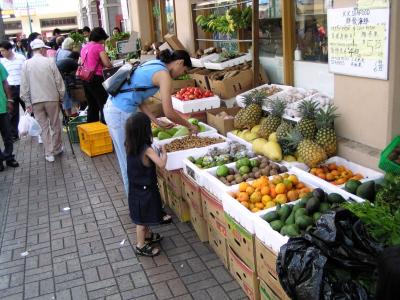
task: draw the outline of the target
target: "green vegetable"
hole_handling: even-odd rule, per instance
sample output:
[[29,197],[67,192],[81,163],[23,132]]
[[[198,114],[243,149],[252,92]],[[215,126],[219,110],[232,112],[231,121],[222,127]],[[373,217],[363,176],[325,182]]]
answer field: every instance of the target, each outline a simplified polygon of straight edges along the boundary
[[300,235],[298,226],[295,224],[290,224],[292,225],[287,225],[286,234],[287,236],[291,237],[295,237]]
[[171,134],[170,136],[168,133],[161,131],[160,131],[157,136],[159,140],[163,140],[171,138]]
[[173,136],[174,137],[180,137],[189,135],[189,130],[187,129],[189,128],[183,127],[179,129],[178,130]]
[[270,221],[270,225],[272,229],[279,232],[284,225],[284,223],[280,220],[275,220],[271,222]]
[[216,175],[219,177],[226,177],[229,173],[229,169],[226,165],[222,165],[218,167],[216,171]]
[[357,189],[361,184],[361,182],[357,180],[351,179],[347,181],[345,185],[345,190],[353,194],[356,194]]
[[81,44],[83,44],[85,41],[85,37],[81,34],[77,32],[74,32],[70,33],[69,37],[71,37],[74,41],[74,43]]
[[200,124],[198,125],[199,129],[199,132],[203,132],[207,131],[206,127],[202,124]]
[[304,208],[299,208],[295,213],[295,221],[297,218],[298,217],[302,215],[307,215],[307,210]]
[[306,206],[306,210],[310,213],[312,213],[319,210],[320,202],[318,198],[312,197],[309,199],[308,200]]
[[268,212],[264,217],[264,220],[270,223],[271,222],[278,219],[279,218],[279,214],[278,216],[277,211],[270,211],[272,212]]
[[327,198],[328,202],[333,203],[331,204],[337,203],[341,203],[345,202],[345,200],[340,194],[336,193],[333,193],[329,194]]
[[260,163],[260,161],[256,159],[255,160],[251,160],[250,163],[251,168],[258,167],[259,167]]
[[243,158],[239,159],[236,163],[236,168],[239,169],[243,166],[245,166],[250,167],[251,163],[249,159],[247,158]]
[[160,128],[158,127],[154,128],[152,128],[152,135],[153,137],[157,137],[159,132],[160,132]]
[[193,125],[199,125],[199,121],[198,120],[194,118],[190,118],[189,120],[188,118],[188,122],[192,124]]
[[324,213],[330,209],[331,207],[332,206],[328,203],[324,202],[322,203],[321,203],[319,208],[319,212]]
[[172,127],[174,128],[170,128],[165,130],[163,130],[169,134],[169,135],[174,136],[179,129],[175,127]]
[[312,218],[307,215],[299,215],[296,219],[295,224],[299,226],[298,227],[302,229],[306,229],[308,226],[313,224],[313,218]]
[[383,243],[387,246],[396,246],[400,245],[400,210],[397,206],[397,209],[393,211],[390,205],[382,201],[372,204],[369,200],[361,203],[353,202],[348,202],[341,205],[350,211],[358,217],[365,225],[367,230],[372,237],[378,241]]
[[294,224],[295,222],[295,211],[293,207],[292,211],[287,219],[286,218],[285,225],[287,225]]
[[239,174],[242,176],[249,173],[250,172],[250,168],[247,166],[241,166],[239,169]]
[[356,195],[364,199],[367,199],[371,201],[374,201],[375,197],[375,182],[371,180],[371,181],[366,182],[361,184],[357,189],[356,191]]
[[190,162],[195,163],[195,161],[194,157],[191,156],[187,158]]

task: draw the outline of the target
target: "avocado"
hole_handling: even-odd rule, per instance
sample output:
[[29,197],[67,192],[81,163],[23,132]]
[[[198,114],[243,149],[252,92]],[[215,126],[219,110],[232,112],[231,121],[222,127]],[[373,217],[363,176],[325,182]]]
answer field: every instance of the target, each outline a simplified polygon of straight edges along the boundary
[[278,220],[275,220],[271,222],[270,225],[273,230],[280,232],[281,228],[285,225],[284,224],[282,221]]
[[318,198],[312,197],[307,201],[306,208],[307,212],[311,213],[319,210],[320,202]]
[[307,210],[304,208],[300,208],[296,210],[295,215],[295,220],[296,220],[298,216],[303,215],[307,215]]
[[306,208],[305,207],[307,203],[308,199],[309,198],[302,198],[298,203],[300,207]]
[[370,181],[363,183],[357,188],[356,195],[364,199],[367,199],[373,201],[375,197],[375,182],[373,181]]
[[295,222],[295,212],[293,208],[292,211],[288,218],[286,219],[285,224],[286,225],[294,224]]
[[324,202],[322,203],[321,203],[319,208],[319,212],[324,213],[330,209],[331,207],[332,206],[328,203]]
[[292,225],[287,225],[286,231],[286,235],[290,237],[294,237],[299,236],[299,229],[297,225],[295,224],[290,224]]
[[264,220],[270,223],[275,220],[279,219],[279,215],[278,215],[277,211],[270,211],[272,212],[268,212],[264,217]]
[[313,218],[312,218],[307,215],[301,215],[297,217],[296,220],[295,224],[299,226],[299,228],[304,229],[306,229],[308,226],[313,224]]
[[314,197],[320,201],[323,201],[325,198],[325,193],[321,188],[318,188],[314,189],[312,193],[313,197]]
[[330,193],[327,198],[329,200],[327,201],[333,204],[336,203],[343,203],[345,200],[340,194],[336,193]]
[[163,140],[171,138],[171,134],[170,136],[168,133],[161,131],[160,131],[157,136],[159,140]]
[[317,222],[320,218],[322,215],[322,213],[320,212],[316,212],[313,214],[313,218],[314,222]]
[[297,203],[293,206],[293,210],[291,211],[295,212],[300,208],[305,207],[305,203],[304,205],[304,207],[302,203],[299,202]]
[[289,225],[285,225],[281,228],[280,233],[281,235],[286,236],[287,234],[287,230]]
[[356,194],[357,189],[361,184],[361,182],[357,180],[351,179],[347,181],[344,188],[345,188],[346,191],[353,194]]
[[279,209],[278,214],[280,218],[281,221],[283,222],[287,221],[286,220],[289,216],[290,215],[292,206],[290,205],[285,205],[283,206]]

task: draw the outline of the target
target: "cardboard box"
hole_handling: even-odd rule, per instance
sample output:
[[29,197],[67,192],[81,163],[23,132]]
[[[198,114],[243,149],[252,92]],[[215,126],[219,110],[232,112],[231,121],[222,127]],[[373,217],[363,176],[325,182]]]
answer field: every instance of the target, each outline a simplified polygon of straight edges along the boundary
[[[202,202],[202,204],[206,206],[205,217],[209,223],[210,224],[215,227],[216,225],[217,227],[216,222],[218,221],[226,226],[227,225],[225,217],[225,214],[223,209],[222,202],[218,200],[215,196],[211,195],[208,191],[201,187],[200,191]],[[225,236],[226,238],[226,234],[225,232]]]
[[183,198],[189,203],[190,203],[191,207],[196,211],[199,216],[203,217],[202,203],[201,202],[200,187],[190,178],[184,174],[182,173],[183,194]]
[[225,237],[221,232],[220,229],[222,230],[225,226],[222,224],[218,224],[221,226],[217,227],[214,227],[209,224],[208,225],[208,232],[209,244],[216,254],[221,260],[227,269],[229,269],[229,265],[228,248],[227,241]]
[[150,97],[144,102],[148,107],[155,117],[160,117],[164,116],[164,114],[161,101],[155,97]]
[[168,200],[171,208],[181,222],[186,222],[190,221],[190,211],[188,203],[181,197],[176,195],[172,189],[168,188]]
[[219,133],[225,135],[229,132],[233,130],[234,130],[234,119],[225,119],[222,117],[216,116],[220,113],[224,111],[229,115],[234,116],[239,112],[241,108],[239,107],[234,107],[230,108],[220,108],[209,110],[207,112],[207,124],[217,129]]
[[160,194],[162,202],[165,204],[163,205],[169,206],[168,197],[167,187],[167,183],[166,183],[165,179],[159,176],[157,176],[157,181]]
[[165,176],[167,179],[167,183],[168,187],[172,190],[177,197],[182,197],[182,185],[181,172],[180,170],[177,170],[173,171],[165,171]]
[[227,236],[228,244],[250,269],[256,272],[255,249],[254,240],[255,242],[255,236],[248,231],[242,226],[238,223],[230,216],[225,212],[225,216],[227,224]]
[[229,257],[229,265],[230,271],[233,276],[242,288],[245,293],[251,300],[255,300],[260,299],[259,288],[259,284],[256,272],[251,268],[246,265],[232,249],[232,248],[228,247]]
[[197,213],[196,209],[194,209],[191,205],[190,208],[190,218],[192,225],[198,236],[201,242],[207,242],[208,240],[208,226],[206,220]]
[[269,288],[277,298],[270,298],[273,299],[278,299],[285,300],[290,299],[285,292],[281,286],[278,275],[276,271],[276,263],[277,257],[275,253],[270,249],[260,240],[257,237],[255,241],[257,273],[260,279],[266,283]]
[[[174,94],[181,89],[187,87],[194,87],[195,85],[196,84],[194,79],[188,79],[186,80],[173,80],[172,83],[172,94]],[[161,97],[160,92],[157,92],[153,97],[157,98],[157,99],[161,100]]]
[[[252,88],[252,84],[253,72],[251,68],[247,70],[243,70],[239,72],[236,76],[228,78],[221,80],[214,80],[208,77],[208,81],[211,91],[215,94],[219,96],[223,99],[229,99],[234,97]],[[259,77],[260,84],[266,83],[267,77],[264,70],[261,67]]]
[[208,78],[209,75],[213,73],[212,71],[206,69],[200,68],[196,68],[189,71],[188,74],[195,82],[196,85],[204,90],[210,90],[210,86]]
[[170,46],[173,50],[185,50],[185,48],[181,42],[179,40],[175,34],[169,34],[171,33],[164,35],[164,38],[166,41]]
[[281,300],[268,286],[263,280],[259,280],[260,295],[260,299],[263,300]]

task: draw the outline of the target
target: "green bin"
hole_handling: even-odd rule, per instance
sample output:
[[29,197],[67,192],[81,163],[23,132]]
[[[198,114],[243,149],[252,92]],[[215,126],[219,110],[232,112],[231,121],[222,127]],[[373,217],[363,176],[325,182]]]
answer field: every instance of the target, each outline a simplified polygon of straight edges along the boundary
[[70,138],[72,143],[79,143],[79,137],[78,133],[77,126],[78,125],[85,123],[87,123],[87,116],[78,116],[69,121],[68,125],[69,133]]
[[388,159],[389,156],[392,152],[400,143],[400,136],[396,136],[392,141],[382,152],[380,158],[379,164],[379,168],[387,172],[393,173],[397,175],[400,175],[400,165]]

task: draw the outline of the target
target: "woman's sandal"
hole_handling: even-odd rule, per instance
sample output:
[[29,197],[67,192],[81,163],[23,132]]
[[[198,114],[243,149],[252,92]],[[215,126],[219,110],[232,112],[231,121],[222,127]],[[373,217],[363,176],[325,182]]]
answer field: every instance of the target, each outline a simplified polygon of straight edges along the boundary
[[136,254],[143,256],[152,257],[156,256],[160,254],[160,249],[156,248],[153,248],[150,244],[146,244],[141,248],[140,248],[136,246]]
[[163,217],[162,222],[161,220],[160,224],[170,224],[172,222],[172,218],[171,215],[165,214]]
[[153,233],[152,231],[150,237],[145,238],[145,242],[149,244],[151,244],[159,242],[164,238],[158,233]]

